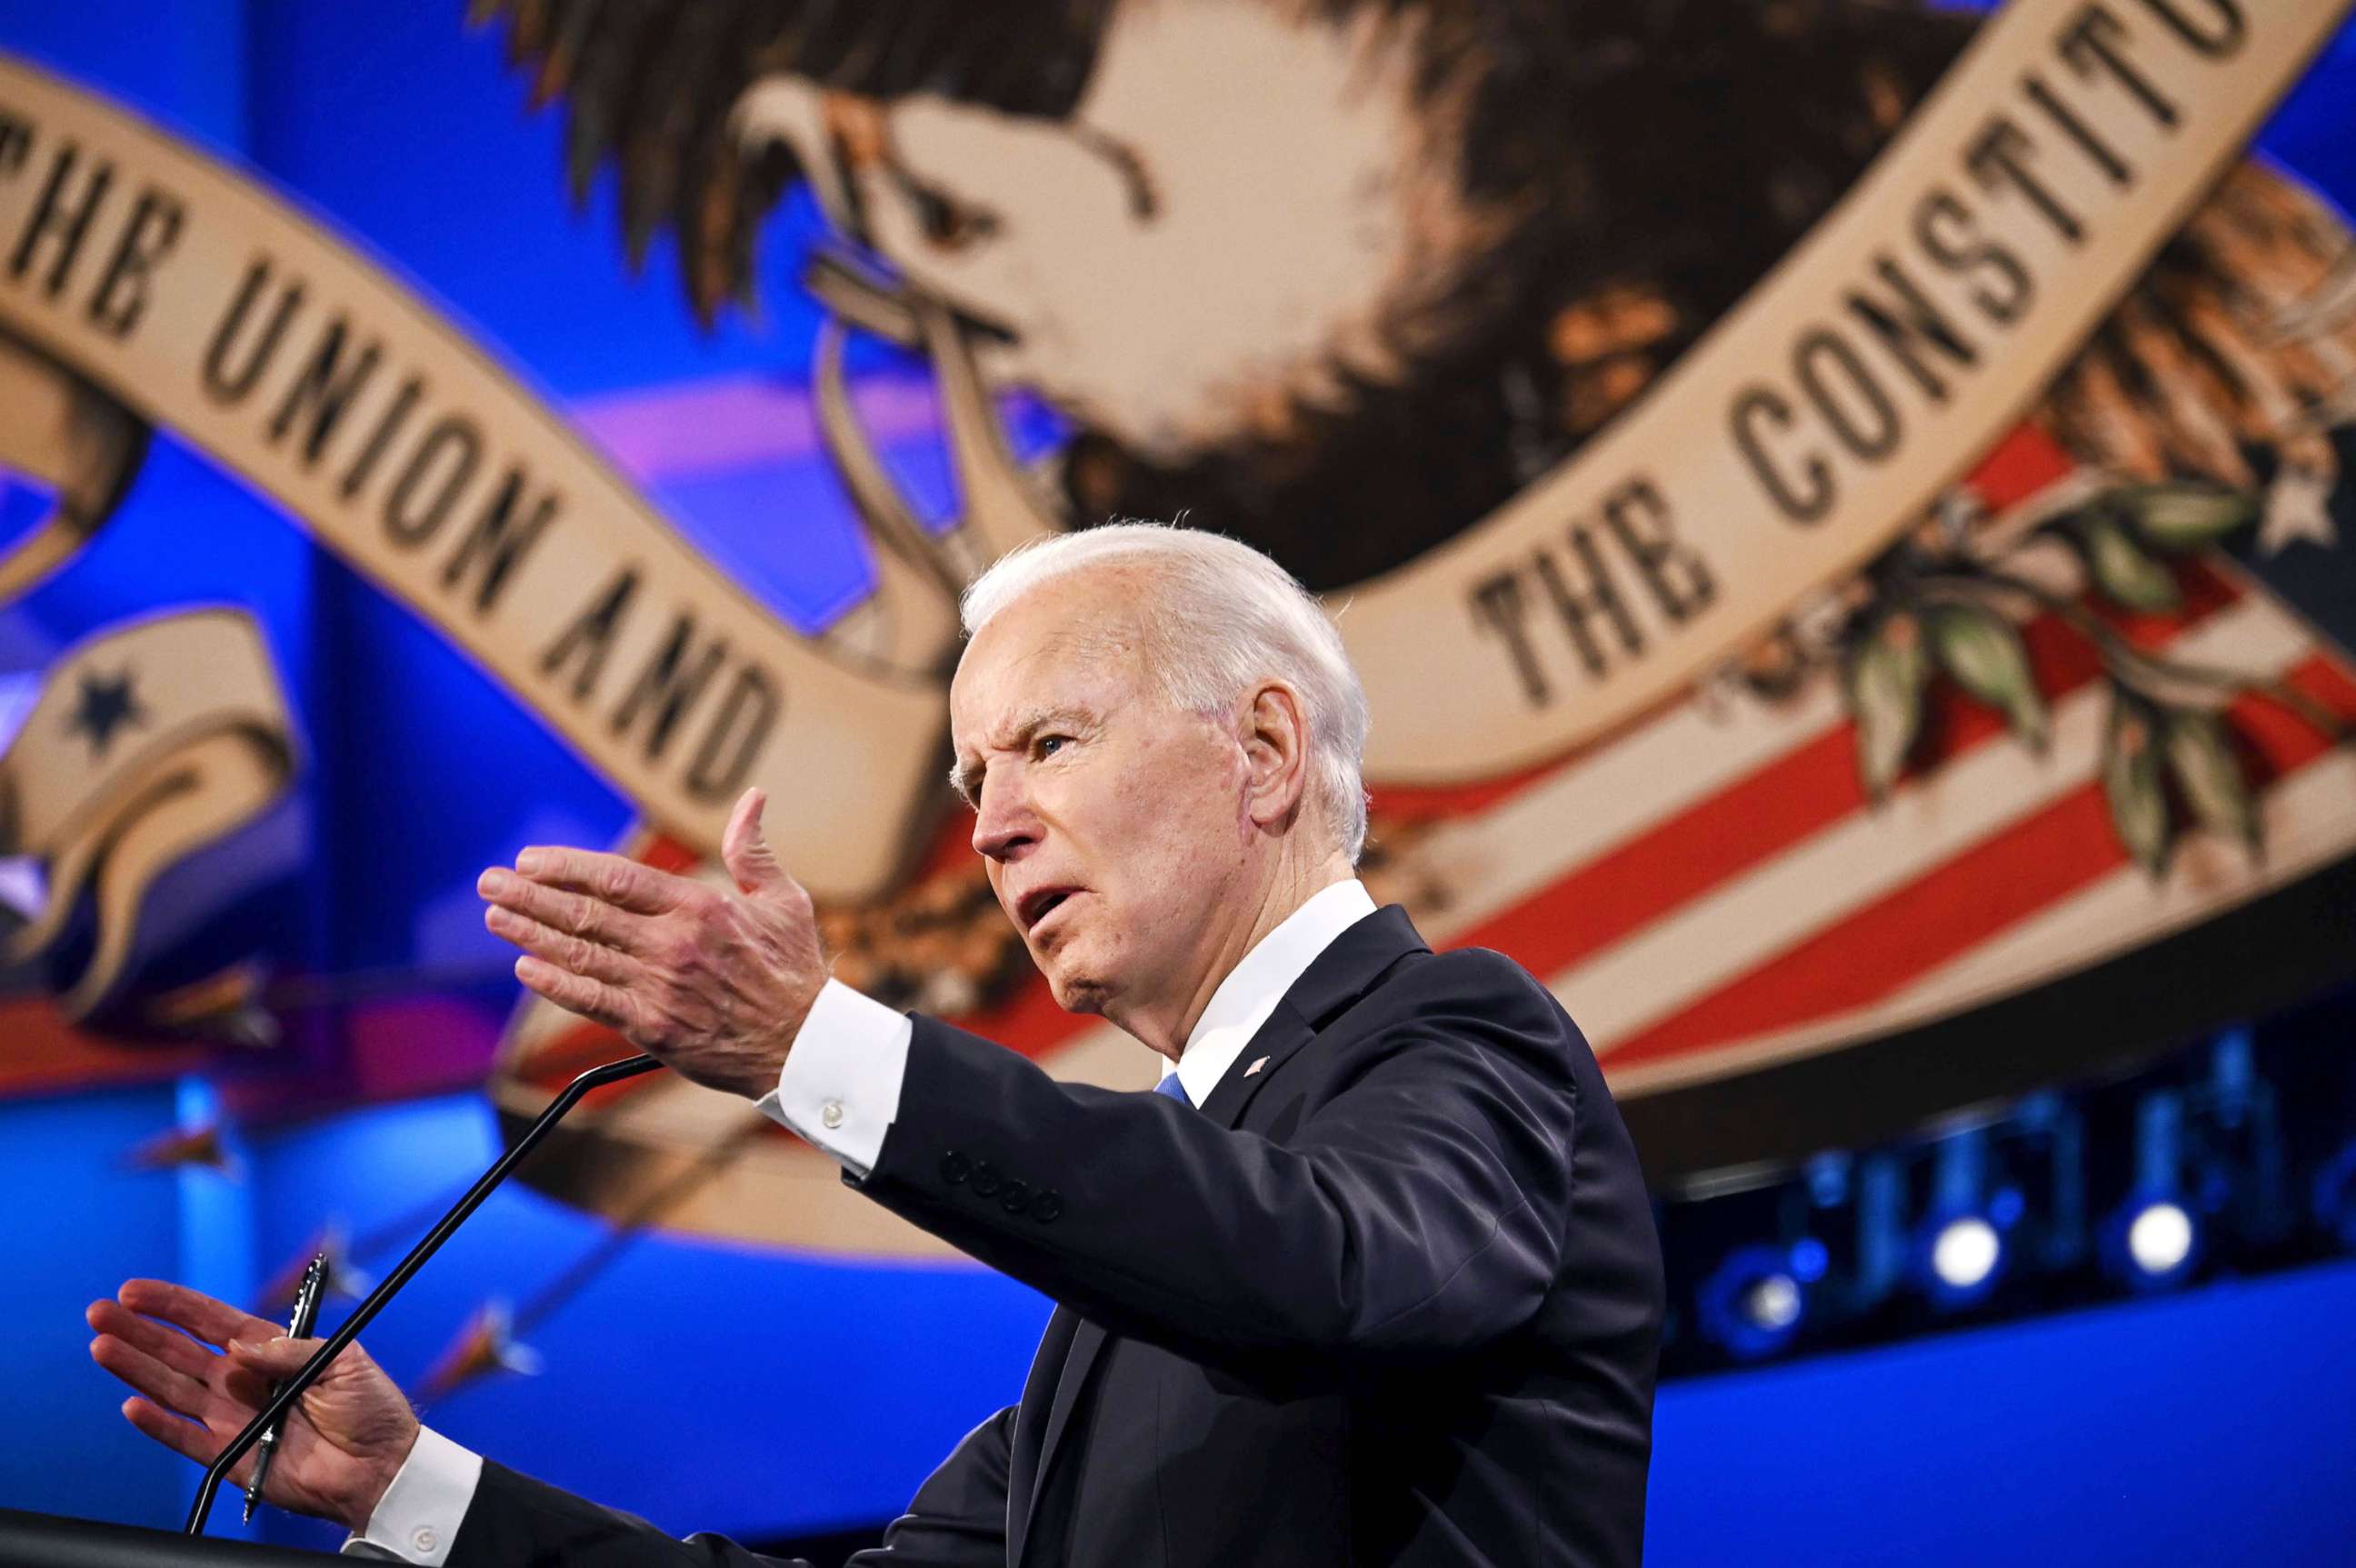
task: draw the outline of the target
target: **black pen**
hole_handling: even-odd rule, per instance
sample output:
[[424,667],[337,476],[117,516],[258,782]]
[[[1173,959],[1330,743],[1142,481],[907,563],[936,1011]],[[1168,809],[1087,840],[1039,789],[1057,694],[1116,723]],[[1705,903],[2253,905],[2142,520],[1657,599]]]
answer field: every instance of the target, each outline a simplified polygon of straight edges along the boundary
[[[327,1282],[329,1264],[327,1252],[316,1254],[306,1267],[296,1293],[288,1332],[289,1338],[303,1339],[311,1334]],[[257,1444],[254,1466],[245,1494],[243,1519],[249,1524],[262,1496],[264,1482],[287,1416],[284,1416],[267,1430]]]

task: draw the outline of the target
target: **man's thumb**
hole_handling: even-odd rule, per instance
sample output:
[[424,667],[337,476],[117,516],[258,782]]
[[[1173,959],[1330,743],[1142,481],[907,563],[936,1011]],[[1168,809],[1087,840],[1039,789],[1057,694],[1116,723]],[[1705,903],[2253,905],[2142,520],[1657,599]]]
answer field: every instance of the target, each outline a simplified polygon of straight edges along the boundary
[[760,826],[766,794],[756,787],[748,789],[739,799],[723,835],[721,854],[724,865],[743,893],[756,894],[789,880],[766,842]]

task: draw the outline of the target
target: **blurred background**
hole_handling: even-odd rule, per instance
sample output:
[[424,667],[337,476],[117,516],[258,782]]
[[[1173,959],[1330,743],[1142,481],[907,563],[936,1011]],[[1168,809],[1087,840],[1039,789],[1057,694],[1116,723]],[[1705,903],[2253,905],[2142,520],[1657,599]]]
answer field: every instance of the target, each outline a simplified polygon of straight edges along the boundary
[[[2356,1310],[2356,577],[2349,567],[2356,437],[2356,29],[2339,29],[2262,114],[2246,160],[2187,180],[2208,198],[2049,393],[1885,543],[1636,719],[1527,763],[1399,779],[1376,771],[1369,882],[1440,943],[1500,947],[1554,984],[1601,1054],[1654,1176],[1671,1289],[1649,1520],[1653,1563],[2335,1563],[2356,1537],[2344,1326]],[[910,166],[864,165],[838,105],[828,155],[812,82],[887,115],[928,92],[980,120],[1057,127],[1114,50],[1188,59],[1184,35],[951,37],[917,4],[876,8],[877,38],[810,42],[765,100],[747,59],[786,8],[717,6],[706,39],[617,34],[589,7],[352,6],[291,0],[0,0],[0,59],[141,119],[322,231],[584,438],[611,480],[796,640],[923,689],[941,665],[890,564],[952,581],[1000,541],[976,488],[1005,480],[1053,527],[1145,511],[1252,537],[1323,590],[1402,571],[1587,447],[1845,192],[1968,40],[1980,6],[1569,4],[1528,38],[1503,22],[1460,47],[1538,104],[1447,170],[1467,211],[1594,160],[1631,165],[1589,210],[1495,240],[1497,299],[1430,355],[1200,367],[1146,334],[1152,392],[1124,403],[1087,270],[1135,267],[1183,332],[1210,342],[1295,272],[1340,295],[1395,270],[1372,224],[1332,263],[1252,200],[1188,217],[1178,260],[1094,217],[1061,231],[958,161],[997,147],[987,124],[896,122]],[[79,1315],[131,1274],[178,1279],[273,1316],[315,1250],[358,1283],[388,1267],[569,1073],[623,1047],[522,1006],[472,884],[527,843],[579,843],[699,868],[698,836],[434,611],[393,596],[310,518],[144,396],[0,317],[0,702],[8,966],[0,979],[0,1373],[17,1414],[0,1434],[0,1506],[175,1525],[196,1477],[123,1423]],[[598,1128],[489,1204],[367,1337],[435,1427],[508,1463],[671,1527],[836,1557],[875,1534],[962,1433],[1016,1395],[1049,1303],[865,1211],[799,1146],[676,1084],[591,1108]],[[886,807],[890,875],[827,902],[844,974],[899,1004],[954,1015],[1069,1076],[1143,1088],[1145,1056],[1054,1012],[986,897],[948,801]],[[185,698],[262,760],[244,795],[193,763],[220,811],[163,851],[133,772],[176,768],[171,646],[104,640],[198,606],[231,612],[236,680]],[[1325,389],[1245,429],[1212,393],[1260,375]],[[719,161],[746,102],[806,139]],[[1376,729],[1450,703],[1448,690],[1376,686]],[[1025,242],[1104,246],[1065,274],[992,259]],[[0,92],[0,177],[56,173],[54,136],[12,159]],[[264,1509],[251,1536],[331,1547],[335,1534]],[[26,237],[5,285],[30,298],[46,254]],[[2274,337],[2214,326],[2261,300]],[[1412,252],[1436,276],[1478,273],[1440,248]],[[1284,113],[1319,124],[1314,72]],[[1740,155],[1724,133],[1779,113]]]

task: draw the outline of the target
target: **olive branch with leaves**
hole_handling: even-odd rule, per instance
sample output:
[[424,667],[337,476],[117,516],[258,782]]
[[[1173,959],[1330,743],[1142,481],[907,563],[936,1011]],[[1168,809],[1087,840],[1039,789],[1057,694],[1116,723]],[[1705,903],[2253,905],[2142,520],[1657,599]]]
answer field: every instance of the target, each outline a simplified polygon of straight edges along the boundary
[[2261,855],[2264,828],[2224,710],[2239,697],[2256,695],[2289,710],[2337,745],[2351,728],[2338,714],[2286,682],[2169,658],[2138,648],[2089,608],[2082,594],[2061,590],[2006,564],[2039,549],[2065,548],[2083,572],[2086,591],[2130,612],[2168,613],[2182,607],[2182,589],[2166,560],[2212,546],[2256,519],[2254,498],[2223,487],[2177,483],[2114,487],[2035,524],[2000,558],[1976,555],[1959,532],[1943,547],[1912,538],[1875,563],[1867,593],[1838,631],[1843,690],[1855,723],[1859,779],[1874,801],[1884,800],[1922,738],[1924,701],[1935,674],[2002,714],[2015,738],[2041,756],[2051,740],[2051,716],[2016,621],[2042,612],[2069,627],[2095,650],[2111,702],[2098,769],[2115,832],[2136,863],[2155,878],[2164,874],[2183,825],[2213,830]]

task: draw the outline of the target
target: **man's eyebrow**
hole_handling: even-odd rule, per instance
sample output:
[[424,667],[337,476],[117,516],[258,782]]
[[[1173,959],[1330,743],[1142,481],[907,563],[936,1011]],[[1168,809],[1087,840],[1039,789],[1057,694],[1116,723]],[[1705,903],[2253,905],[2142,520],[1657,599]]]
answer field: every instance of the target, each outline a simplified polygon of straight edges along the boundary
[[981,779],[987,765],[980,762],[968,763],[960,759],[953,762],[947,778],[951,789],[964,804],[970,808],[977,807]]
[[[1053,727],[1088,728],[1095,726],[1096,717],[1085,708],[1066,704],[1039,704],[1018,712],[1002,733],[1005,740],[998,749],[1020,750],[1042,730]],[[962,759],[953,762],[948,777],[949,786],[969,807],[977,805],[987,762],[979,758],[969,762]]]
[[1093,714],[1076,705],[1064,704],[1042,704],[1022,712],[1012,724],[1009,746],[1019,746],[1025,744],[1043,729],[1057,726],[1077,728],[1092,725],[1095,722]]

